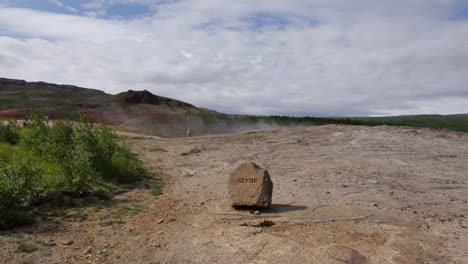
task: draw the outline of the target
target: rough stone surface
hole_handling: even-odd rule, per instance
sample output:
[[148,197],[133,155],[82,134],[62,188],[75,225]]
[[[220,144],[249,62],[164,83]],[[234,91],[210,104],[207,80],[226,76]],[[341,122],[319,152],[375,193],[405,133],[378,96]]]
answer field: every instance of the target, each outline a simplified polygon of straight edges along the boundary
[[273,182],[272,182],[268,172],[252,162],[248,162],[242,164],[231,173],[228,184],[229,195],[232,207],[245,207],[268,208],[270,207],[272,199]]
[[358,252],[358,251],[348,247],[339,245],[335,245],[337,246],[332,246],[327,249],[326,252],[329,257],[330,257],[338,263],[360,264],[364,264],[368,263],[367,258]]

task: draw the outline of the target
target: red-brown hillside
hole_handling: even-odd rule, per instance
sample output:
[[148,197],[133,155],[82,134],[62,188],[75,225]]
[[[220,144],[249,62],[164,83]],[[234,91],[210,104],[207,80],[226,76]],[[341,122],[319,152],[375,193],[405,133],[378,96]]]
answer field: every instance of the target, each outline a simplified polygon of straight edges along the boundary
[[126,126],[163,133],[182,132],[186,127],[202,123],[197,114],[204,111],[188,103],[173,99],[156,95],[146,90],[142,91],[131,90],[114,95],[108,94],[99,90],[83,88],[69,85],[60,85],[41,82],[28,82],[21,80],[8,79],[0,78],[0,118],[24,119],[34,109],[42,112],[52,119],[77,118],[80,113],[85,115],[92,122]]

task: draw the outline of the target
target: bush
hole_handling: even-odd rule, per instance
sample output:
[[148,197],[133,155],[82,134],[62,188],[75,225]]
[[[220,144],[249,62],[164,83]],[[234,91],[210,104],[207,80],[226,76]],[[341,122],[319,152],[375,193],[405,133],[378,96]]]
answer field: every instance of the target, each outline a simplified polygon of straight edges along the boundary
[[0,160],[0,229],[7,228],[18,225],[27,224],[32,221],[32,214],[27,208],[37,201],[39,194],[37,187],[38,180],[41,174],[35,166],[26,159],[18,159],[8,165]]
[[110,129],[100,126],[95,128],[92,124],[83,121],[73,129],[70,124],[59,122],[49,128],[41,117],[37,116],[33,118],[31,127],[24,134],[24,144],[47,161],[60,164],[60,168],[51,170],[55,175],[47,177],[46,189],[59,189],[69,192],[90,192],[106,182],[117,184],[135,181],[147,175],[142,163],[138,158],[125,147],[119,144],[116,137]]
[[0,162],[0,206],[16,208],[30,206],[37,198],[37,184],[41,173],[36,166],[26,159],[19,158],[11,163],[7,164],[1,161]]
[[113,168],[108,175],[114,175],[114,180],[118,183],[127,183],[135,181],[143,177],[147,177],[147,172],[142,163],[135,154],[131,152],[127,149],[119,146],[112,155],[111,160],[112,164],[111,168]]
[[0,123],[0,142],[5,142],[13,145],[18,143],[19,141],[19,137],[18,130],[14,124],[13,123],[3,124],[5,123]]
[[[18,223],[24,223],[28,218],[24,211],[37,201],[41,194],[66,192],[70,194],[97,193],[102,197],[107,196],[114,190],[118,189],[117,184],[134,182],[148,175],[142,163],[129,149],[118,143],[116,136],[110,129],[101,126],[95,127],[85,120],[74,127],[68,123],[58,122],[52,127],[47,126],[45,120],[40,116],[34,116],[31,126],[21,131],[21,143],[18,147],[7,144],[0,144],[0,228]],[[4,151],[17,153],[14,155],[4,155]]]
[[27,208],[10,208],[0,207],[0,230],[12,228],[16,226],[31,224],[34,222],[34,211]]

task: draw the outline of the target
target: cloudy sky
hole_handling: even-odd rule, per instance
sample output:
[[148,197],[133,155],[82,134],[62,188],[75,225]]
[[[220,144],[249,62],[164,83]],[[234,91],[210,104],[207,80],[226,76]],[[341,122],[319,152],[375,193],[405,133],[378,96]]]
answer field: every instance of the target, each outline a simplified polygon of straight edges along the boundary
[[110,93],[116,93],[130,89],[147,89],[154,93],[187,101],[196,105],[230,113],[307,115],[324,116],[354,116],[435,113],[443,114],[468,113],[468,0],[170,0],[0,0],[0,77],[71,84],[103,90]]

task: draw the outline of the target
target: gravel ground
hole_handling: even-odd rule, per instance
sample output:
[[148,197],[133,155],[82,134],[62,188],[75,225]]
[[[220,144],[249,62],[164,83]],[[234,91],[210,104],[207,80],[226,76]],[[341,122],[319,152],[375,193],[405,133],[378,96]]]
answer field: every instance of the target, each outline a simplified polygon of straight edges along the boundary
[[[34,226],[3,233],[0,237],[0,252],[5,263],[468,263],[468,134],[438,130],[389,127],[328,126],[286,129],[186,138],[164,139],[130,134],[126,141],[142,158],[158,179],[165,183],[164,193],[158,197],[151,194],[151,188],[144,184],[109,201],[67,211],[68,219],[49,216]],[[258,214],[248,211],[234,211],[227,202],[227,180],[231,171],[245,161],[253,161],[268,170],[274,183],[272,208]],[[269,227],[240,226],[254,219],[267,219],[275,224]],[[31,253],[21,252],[17,246],[25,241],[36,247]]]

